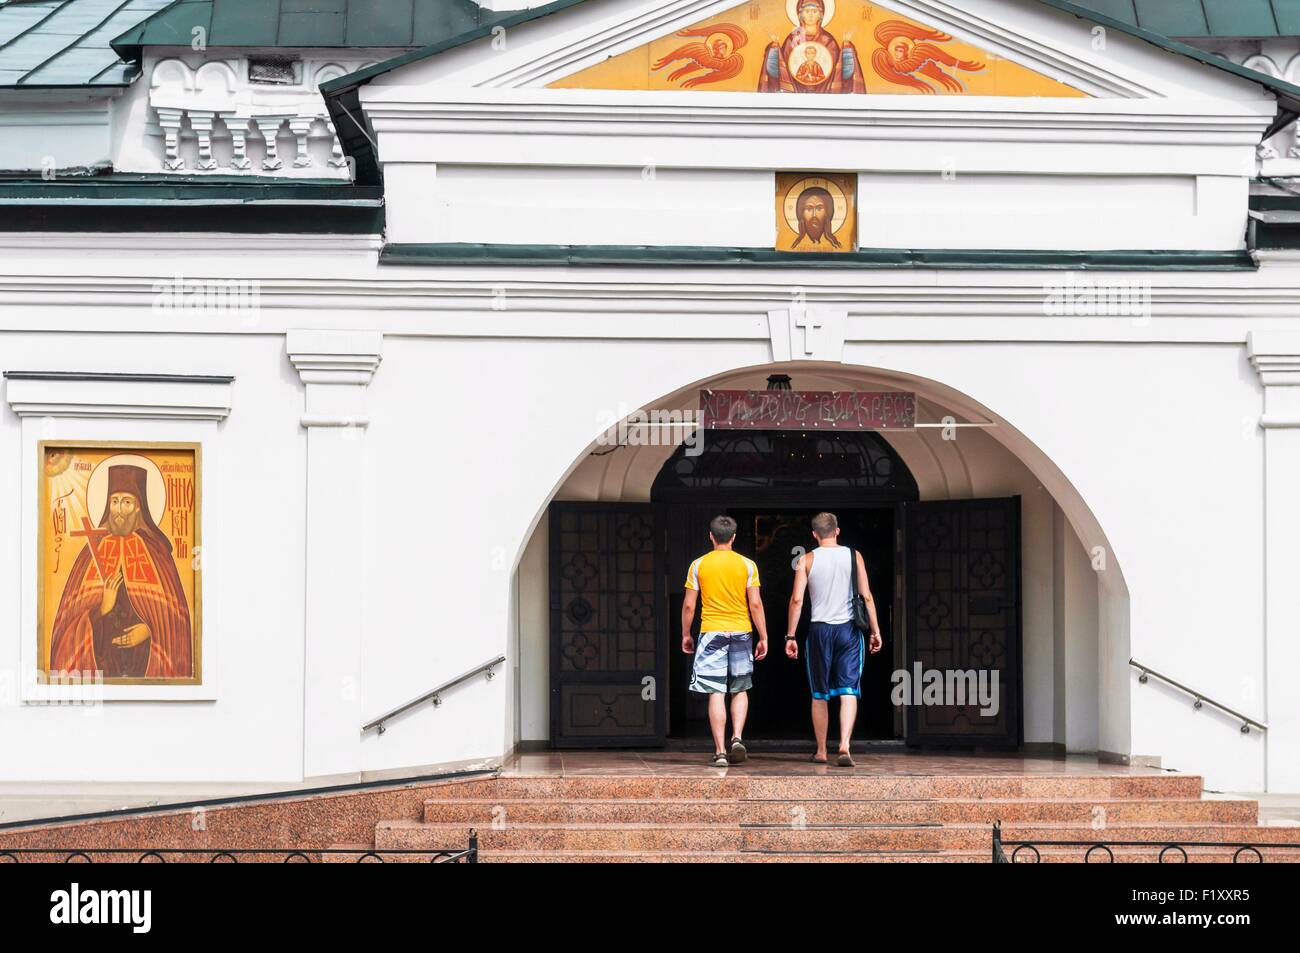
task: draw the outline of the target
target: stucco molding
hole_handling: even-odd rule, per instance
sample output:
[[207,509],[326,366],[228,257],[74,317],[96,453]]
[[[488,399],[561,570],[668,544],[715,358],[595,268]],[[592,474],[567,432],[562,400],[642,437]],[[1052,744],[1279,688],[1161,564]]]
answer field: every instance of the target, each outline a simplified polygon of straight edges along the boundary
[[223,420],[231,413],[233,377],[133,374],[6,371],[6,400],[19,417],[50,417]]
[[1250,332],[1247,342],[1247,349],[1251,363],[1257,372],[1264,387],[1264,412],[1260,419],[1260,426],[1266,430],[1283,430],[1300,429],[1300,331],[1284,330],[1256,331]]
[[312,329],[292,329],[286,333],[286,353],[305,387],[305,410],[299,421],[307,429],[340,429],[351,431],[366,428],[371,420],[367,414],[366,391],[382,359],[383,336],[380,331]]

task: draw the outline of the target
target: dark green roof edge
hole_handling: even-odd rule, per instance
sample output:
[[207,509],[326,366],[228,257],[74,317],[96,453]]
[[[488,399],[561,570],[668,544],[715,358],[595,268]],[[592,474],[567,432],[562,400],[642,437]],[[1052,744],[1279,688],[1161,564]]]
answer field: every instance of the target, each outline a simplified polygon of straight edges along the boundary
[[[586,0],[552,0],[552,2],[532,9],[503,12],[485,21],[475,29],[417,49],[406,52],[321,85],[320,90],[327,99],[332,95],[363,84],[374,77],[408,64],[466,44],[490,35],[495,28],[510,28],[580,4]],[[485,9],[484,14],[493,13]]]
[[116,173],[112,174],[57,178],[50,180],[33,177],[0,177],[0,200],[10,204],[53,202],[93,204],[303,204],[376,206],[382,204],[382,189],[376,186],[356,185],[346,181],[325,179],[256,179],[231,175],[209,176],[162,176],[147,174]]
[[154,12],[118,36],[109,41],[109,45],[119,56],[124,62],[139,62],[141,49],[139,40],[146,27],[152,21],[162,17],[187,0],[173,0],[173,2]]
[[1285,101],[1282,105],[1292,112],[1300,112],[1300,85],[1290,83],[1234,63],[1224,57],[1218,56],[1172,38],[1122,21],[1083,6],[1070,0],[1038,0],[1042,3],[1062,11],[1145,41],[1164,50],[1185,56],[1199,62],[1261,85],[1275,92]]
[[[1300,194],[1266,194],[1254,193],[1249,196],[1249,207],[1254,210],[1300,210]],[[1278,180],[1273,179],[1258,180],[1271,185]]]
[[484,21],[478,28],[408,52],[321,85],[320,89],[345,154],[354,160],[356,182],[371,184],[382,184],[382,172],[374,147],[374,133],[361,106],[358,89],[373,77],[405,65],[488,36],[498,27],[507,29],[580,4],[585,0],[554,0],[550,3],[532,9],[505,13]]
[[427,266],[566,266],[773,267],[830,269],[914,268],[1118,270],[1254,270],[1257,266],[1247,251],[1087,251],[866,249],[848,253],[816,253],[782,252],[764,248],[689,246],[579,246],[567,245],[413,244],[393,243],[385,246],[379,258],[380,264]]
[[[1263,250],[1292,250],[1300,248],[1300,195],[1290,194],[1252,194],[1249,199],[1249,206],[1252,212],[1248,228],[1251,247]],[[1268,184],[1275,184],[1270,180],[1263,180]]]

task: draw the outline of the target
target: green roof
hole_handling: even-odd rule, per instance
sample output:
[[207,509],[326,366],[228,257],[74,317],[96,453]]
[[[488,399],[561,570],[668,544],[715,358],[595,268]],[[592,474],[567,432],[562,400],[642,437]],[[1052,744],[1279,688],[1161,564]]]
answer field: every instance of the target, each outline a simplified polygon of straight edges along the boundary
[[839,253],[782,252],[767,248],[684,246],[605,246],[478,244],[416,244],[390,243],[381,251],[380,264],[424,266],[505,266],[584,267],[619,266],[686,268],[697,267],[864,269],[899,268],[1126,270],[1250,270],[1257,267],[1247,251],[1056,251],[983,249],[971,250],[879,248]]
[[138,74],[138,66],[123,62],[111,45],[115,37],[168,5],[172,0],[37,0],[33,2],[15,2],[0,2],[0,87],[83,87],[127,85]]
[[[1135,24],[1102,11],[1101,6],[1113,3],[1117,0],[1040,0],[1039,2],[1106,27],[1128,34],[1163,49],[1189,58],[1260,85],[1277,94],[1281,113],[1273,128],[1268,131],[1266,139],[1294,119],[1300,111],[1300,86],[1234,63],[1222,56],[1204,51],[1147,26]],[[1180,3],[1184,0],[1132,0],[1140,8],[1153,7],[1167,3]],[[1256,0],[1223,0],[1224,4],[1248,6]],[[1196,0],[1208,6],[1220,0]]]
[[1294,36],[1300,34],[1300,0],[1076,0],[1078,5],[1129,25],[1172,37],[1185,38],[1224,38]]
[[63,176],[48,181],[30,174],[0,174],[0,231],[155,232],[180,231],[328,234],[382,234],[384,211],[382,188],[325,179],[262,178],[232,175],[204,176],[126,173],[102,173],[93,175]]
[[120,49],[154,46],[189,45],[195,28],[204,29],[210,47],[391,48],[421,47],[505,19],[508,15],[482,9],[474,0],[177,0],[167,8],[121,35],[115,44]]

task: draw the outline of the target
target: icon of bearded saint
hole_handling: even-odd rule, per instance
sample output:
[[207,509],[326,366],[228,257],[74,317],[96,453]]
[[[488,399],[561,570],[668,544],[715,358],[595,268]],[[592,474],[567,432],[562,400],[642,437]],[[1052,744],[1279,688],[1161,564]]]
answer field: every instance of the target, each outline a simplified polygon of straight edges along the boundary
[[677,35],[681,37],[705,37],[705,41],[685,44],[654,63],[651,70],[658,71],[683,60],[690,61],[667,76],[667,82],[676,82],[692,73],[704,70],[708,72],[685,79],[680,87],[686,89],[730,79],[740,74],[744,66],[744,58],[737,52],[748,44],[748,35],[741,27],[724,22],[715,26],[690,28],[679,31]]
[[97,526],[101,530],[90,538],[74,562],[59,603],[51,635],[50,672],[102,672],[104,678],[188,678],[193,676],[190,614],[168,539],[154,523],[147,505],[147,473],[142,467],[115,464],[109,468],[105,508]]
[[[846,39],[842,45],[825,27],[828,17],[827,0],[798,0],[797,4],[791,4],[796,20],[794,28],[782,43],[778,43],[775,37],[766,50],[760,71],[757,91],[762,92],[827,93],[866,93],[865,80],[855,47]],[[829,8],[833,15],[833,2]]]
[[882,46],[873,52],[872,65],[878,76],[892,83],[913,88],[923,93],[930,94],[938,92],[926,82],[913,75],[918,73],[937,82],[944,90],[954,93],[964,92],[965,88],[960,80],[946,73],[938,64],[943,64],[957,71],[978,72],[986,68],[983,63],[971,60],[961,60],[934,43],[952,41],[952,37],[941,32],[895,20],[882,22],[875,30],[875,38]]
[[836,211],[834,197],[827,189],[819,187],[811,187],[802,192],[796,202],[796,218],[798,225],[798,235],[790,248],[797,248],[806,237],[813,246],[820,245],[824,237],[831,246],[837,249],[842,247],[833,230]]

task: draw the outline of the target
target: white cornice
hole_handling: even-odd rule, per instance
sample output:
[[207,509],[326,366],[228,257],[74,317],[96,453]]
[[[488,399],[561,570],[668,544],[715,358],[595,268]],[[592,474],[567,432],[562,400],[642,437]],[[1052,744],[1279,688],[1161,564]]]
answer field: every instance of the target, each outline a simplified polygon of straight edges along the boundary
[[829,168],[901,171],[939,169],[945,161],[958,161],[964,172],[1002,172],[1253,176],[1256,145],[1277,110],[1273,100],[1167,99],[1156,100],[917,97],[912,96],[800,97],[797,104],[756,93],[630,93],[600,90],[494,90],[372,86],[362,89],[366,113],[376,131],[383,163],[516,164],[527,154],[529,165],[769,169],[806,164],[813,144],[820,164]]
[[12,374],[6,382],[6,400],[19,417],[48,417],[223,420],[231,413],[232,378],[188,377],[165,375],[93,374],[81,375],[62,373],[37,373]]
[[[1149,283],[1152,306],[1156,314],[1229,317],[1274,312],[1294,317],[1300,310],[1300,274],[1275,276],[1254,272],[1091,271],[1043,270],[852,269],[811,272],[799,269],[689,269],[607,266],[592,268],[478,266],[437,268],[389,267],[369,276],[257,278],[261,308],[276,309],[324,307],[330,310],[455,310],[487,308],[504,292],[509,308],[551,312],[641,312],[649,303],[698,307],[713,313],[730,313],[759,301],[788,300],[791,287],[801,286],[810,300],[849,303],[855,313],[924,314],[1040,313],[1048,291],[1073,274],[1079,280]],[[21,308],[75,306],[101,310],[151,306],[158,283],[170,280],[168,276],[49,275],[0,276],[0,315]],[[188,331],[172,322],[171,331]],[[197,273],[186,280],[203,281]]]
[[1275,330],[1252,332],[1249,337],[1248,350],[1252,364],[1260,375],[1261,381],[1266,387],[1282,386],[1300,387],[1300,331],[1285,331]]
[[369,385],[382,359],[382,335],[379,331],[353,330],[290,329],[286,336],[286,349],[290,360],[305,384],[326,385]]
[[[849,336],[938,340],[1152,339],[1243,342],[1250,329],[1295,327],[1300,321],[1300,263],[1280,256],[1262,256],[1259,270],[1082,272],[1057,270],[720,268],[496,266],[377,266],[373,250],[321,259],[308,249],[270,253],[231,246],[200,260],[211,236],[117,236],[93,255],[39,254],[53,247],[49,235],[0,234],[0,330],[63,333],[126,332],[253,335],[279,335],[304,325],[380,330],[390,334],[559,338],[664,336],[685,339],[765,336],[768,312],[789,306],[791,287],[804,287],[809,303],[849,313]],[[1050,290],[1071,275],[1078,281],[1140,281],[1150,286],[1151,321],[1048,316],[1045,302]],[[178,270],[190,281],[255,282],[258,290],[256,314],[209,312],[171,314],[155,307],[158,284],[173,281]],[[309,374],[310,346],[294,351]],[[346,369],[363,376],[373,370],[373,359],[367,366]],[[91,236],[73,236],[70,241],[91,242]]]

